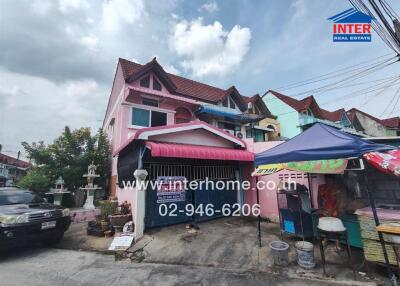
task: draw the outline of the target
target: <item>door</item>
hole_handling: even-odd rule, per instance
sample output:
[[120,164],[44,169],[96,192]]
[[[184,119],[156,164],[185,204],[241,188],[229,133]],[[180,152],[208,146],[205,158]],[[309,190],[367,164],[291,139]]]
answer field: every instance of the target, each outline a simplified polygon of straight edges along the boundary
[[[192,165],[153,163],[145,164],[149,175],[148,179],[153,182],[157,182],[156,188],[150,184],[147,188],[146,195],[145,222],[145,228],[150,228],[182,223],[188,223],[194,221],[203,221],[216,218],[223,216],[222,209],[225,203],[233,212],[232,207],[237,201],[238,187],[232,183],[222,188],[218,189],[220,183],[216,184],[217,181],[225,182],[235,180],[235,166]],[[198,182],[198,187],[194,189],[181,190],[173,188],[171,193],[160,191],[160,183],[168,179],[178,181],[185,178],[189,181],[194,180]],[[204,212],[207,206],[213,210],[212,214]],[[206,183],[200,184],[207,177],[210,183],[207,186]],[[187,209],[190,210],[188,215]]]

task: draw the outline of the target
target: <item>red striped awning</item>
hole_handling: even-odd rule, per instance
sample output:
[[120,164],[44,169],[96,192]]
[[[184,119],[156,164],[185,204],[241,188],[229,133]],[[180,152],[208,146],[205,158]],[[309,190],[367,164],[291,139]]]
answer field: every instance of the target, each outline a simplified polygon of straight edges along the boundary
[[147,141],[146,145],[151,151],[151,155],[154,157],[166,157],[181,158],[204,159],[219,160],[242,161],[254,161],[254,153],[248,151],[228,148],[219,147],[215,147],[195,145],[180,144],[166,143],[162,143]]

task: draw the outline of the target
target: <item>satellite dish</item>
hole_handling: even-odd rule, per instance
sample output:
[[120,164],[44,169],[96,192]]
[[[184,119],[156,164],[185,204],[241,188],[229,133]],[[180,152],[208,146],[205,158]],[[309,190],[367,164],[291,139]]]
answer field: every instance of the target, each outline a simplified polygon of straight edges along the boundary
[[240,132],[238,132],[236,136],[241,139],[243,138],[243,134]]

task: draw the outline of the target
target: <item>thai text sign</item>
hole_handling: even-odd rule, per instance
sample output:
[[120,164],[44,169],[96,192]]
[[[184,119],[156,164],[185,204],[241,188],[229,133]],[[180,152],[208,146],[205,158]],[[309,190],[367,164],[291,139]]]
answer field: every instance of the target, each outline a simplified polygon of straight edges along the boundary
[[186,200],[184,184],[186,178],[182,176],[158,176],[157,179],[157,203],[178,202]]

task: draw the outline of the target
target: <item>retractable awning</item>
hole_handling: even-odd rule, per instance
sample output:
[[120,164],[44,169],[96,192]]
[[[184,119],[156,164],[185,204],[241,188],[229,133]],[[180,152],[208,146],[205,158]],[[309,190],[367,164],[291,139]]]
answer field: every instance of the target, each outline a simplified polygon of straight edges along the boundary
[[149,141],[145,143],[147,148],[151,149],[151,156],[156,157],[186,158],[197,159],[225,160],[236,161],[247,161],[251,162],[254,161],[254,153],[243,150],[227,148],[184,144],[162,143]]
[[257,122],[264,118],[264,117],[259,115],[253,114],[242,113],[238,110],[220,106],[205,104],[206,105],[201,105],[199,109],[196,113],[199,114],[208,114],[221,117],[227,118],[231,120],[237,121],[242,123],[246,123]]

